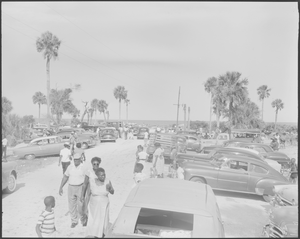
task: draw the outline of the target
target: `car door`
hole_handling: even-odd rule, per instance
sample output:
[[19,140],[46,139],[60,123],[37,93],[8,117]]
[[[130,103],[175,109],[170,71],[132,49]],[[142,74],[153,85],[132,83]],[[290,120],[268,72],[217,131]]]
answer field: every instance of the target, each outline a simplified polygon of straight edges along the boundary
[[227,161],[227,165],[223,164],[221,166],[218,176],[218,183],[217,181],[218,188],[226,190],[239,191],[248,191],[248,183],[249,179],[248,164],[247,162],[237,160],[233,160],[229,158]]

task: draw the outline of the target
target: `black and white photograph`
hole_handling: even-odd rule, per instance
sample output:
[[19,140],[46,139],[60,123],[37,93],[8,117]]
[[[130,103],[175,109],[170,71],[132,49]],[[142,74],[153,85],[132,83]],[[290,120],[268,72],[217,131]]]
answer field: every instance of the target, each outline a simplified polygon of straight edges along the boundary
[[146,238],[224,238],[298,237],[298,71],[299,15],[298,2],[236,2],[166,1],[2,1],[1,6],[1,31],[2,157],[2,237],[95,238],[109,237]]

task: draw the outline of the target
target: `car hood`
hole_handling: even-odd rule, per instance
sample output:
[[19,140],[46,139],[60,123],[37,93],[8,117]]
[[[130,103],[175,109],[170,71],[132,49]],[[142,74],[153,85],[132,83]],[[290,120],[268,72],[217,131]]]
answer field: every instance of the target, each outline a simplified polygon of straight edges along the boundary
[[275,190],[275,193],[279,195],[282,198],[290,202],[294,201],[296,204],[297,206],[298,204],[298,185],[294,185],[295,184],[291,185],[276,185],[274,186]]
[[288,161],[290,160],[288,156],[286,154],[279,152],[268,152],[265,154],[266,158],[278,158],[283,160]]
[[284,206],[286,207],[281,207],[273,208],[272,213],[271,211],[270,218],[273,223],[274,222],[275,225],[282,226],[287,224],[291,224],[298,223],[298,206]]

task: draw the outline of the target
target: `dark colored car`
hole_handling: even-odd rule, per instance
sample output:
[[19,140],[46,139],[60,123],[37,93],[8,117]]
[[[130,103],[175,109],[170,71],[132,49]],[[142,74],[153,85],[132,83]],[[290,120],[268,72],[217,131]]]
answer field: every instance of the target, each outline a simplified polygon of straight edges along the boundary
[[17,182],[17,162],[15,161],[7,161],[7,160],[2,158],[2,191],[5,193],[11,193],[15,191],[16,190]]
[[188,162],[181,163],[185,173],[185,180],[188,180],[208,184],[214,189],[261,195],[266,201],[270,201],[272,196],[274,196],[273,187],[275,185],[281,185],[290,183],[285,177],[266,163],[264,161],[248,157],[237,155],[214,155],[212,160],[208,161]]
[[144,139],[144,135],[146,131],[147,132],[149,133],[149,128],[145,127],[140,127],[139,126],[138,131],[136,135],[137,139]]
[[187,144],[187,150],[191,150],[193,151],[200,152],[201,148],[201,140],[193,135],[182,134],[181,136],[184,136],[186,138]]
[[271,237],[272,238],[276,238],[289,237],[298,238],[298,206],[286,206],[284,207],[278,207],[274,208],[270,214],[269,219],[269,224],[265,225],[263,229],[263,236]]
[[178,238],[180,237],[211,238],[225,237],[224,229],[218,205],[214,194],[210,186],[206,185],[200,185],[195,183],[182,180],[165,178],[166,179],[147,179],[141,182],[132,189],[117,218],[107,233],[106,237],[133,238],[166,237]]
[[107,127],[103,129],[102,128],[100,132],[99,133],[99,138],[100,142],[107,141],[111,141],[116,142],[116,141],[118,138],[118,131],[113,127]]
[[274,160],[281,164],[285,164],[290,162],[290,158],[285,154],[281,152],[276,151],[276,153],[269,145],[265,144],[257,143],[235,142],[229,142],[224,145],[227,147],[238,147],[247,148],[255,150],[260,153],[263,157],[273,160]]

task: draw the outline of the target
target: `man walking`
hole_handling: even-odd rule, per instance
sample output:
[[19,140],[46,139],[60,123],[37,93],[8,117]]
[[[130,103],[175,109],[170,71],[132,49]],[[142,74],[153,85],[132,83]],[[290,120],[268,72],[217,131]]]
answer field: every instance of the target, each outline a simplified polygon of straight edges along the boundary
[[62,164],[63,174],[64,174],[67,168],[70,164],[72,159],[71,156],[70,146],[68,142],[65,142],[64,145],[65,148],[60,151],[60,154],[58,166],[60,166],[60,164]]
[[75,144],[76,142],[75,133],[76,132],[72,131],[70,136],[69,141],[71,153],[73,156],[74,152]]
[[7,144],[8,141],[4,135],[4,138],[2,140],[2,157],[6,159]]
[[76,153],[75,155],[74,153],[74,164],[69,165],[62,179],[59,191],[59,195],[61,195],[62,197],[63,191],[63,187],[67,182],[68,181],[69,182],[68,191],[68,196],[69,210],[71,218],[71,228],[73,228],[77,226],[80,217],[80,219],[82,224],[84,225],[84,218],[82,214],[82,204],[80,201],[83,183],[85,178],[85,174],[84,172],[83,165],[81,162],[81,155]]
[[144,134],[144,147],[147,147],[148,145],[149,132],[148,134],[147,130]]

